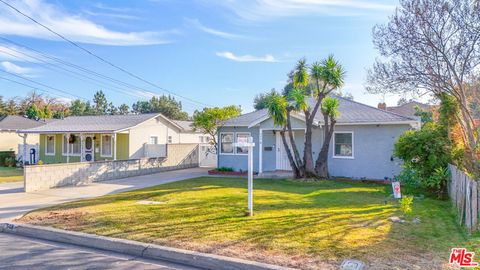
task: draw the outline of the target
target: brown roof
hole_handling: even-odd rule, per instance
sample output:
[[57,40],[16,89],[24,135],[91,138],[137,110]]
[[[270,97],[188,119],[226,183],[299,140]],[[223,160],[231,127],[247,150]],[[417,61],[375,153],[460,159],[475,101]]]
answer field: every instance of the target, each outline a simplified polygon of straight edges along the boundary
[[416,117],[415,114],[416,112],[415,107],[419,107],[423,110],[427,111],[431,110],[432,106],[432,105],[422,103],[414,101],[409,102],[399,106],[389,107],[387,107],[387,111],[388,111],[401,115],[409,117]]

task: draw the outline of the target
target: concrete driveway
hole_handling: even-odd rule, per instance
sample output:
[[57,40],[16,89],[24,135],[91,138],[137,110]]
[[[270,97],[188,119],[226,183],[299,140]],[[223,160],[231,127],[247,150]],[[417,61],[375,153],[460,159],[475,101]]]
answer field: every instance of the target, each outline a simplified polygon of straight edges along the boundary
[[0,184],[0,222],[8,222],[23,215],[28,212],[36,209],[85,198],[95,197],[148,187],[166,183],[208,175],[208,168],[195,168],[189,169],[165,172],[154,174],[100,182],[93,183],[85,186],[58,188],[42,191],[31,192],[27,193],[23,192],[23,182]]

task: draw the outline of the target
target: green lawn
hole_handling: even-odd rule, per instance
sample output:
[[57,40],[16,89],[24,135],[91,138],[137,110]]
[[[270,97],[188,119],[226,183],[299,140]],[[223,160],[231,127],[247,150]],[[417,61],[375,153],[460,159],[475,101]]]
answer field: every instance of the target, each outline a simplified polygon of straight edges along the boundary
[[7,167],[0,167],[0,183],[12,182],[23,181],[23,170],[15,168]]
[[[73,202],[33,212],[24,217],[19,221],[54,227],[146,242],[261,261],[306,269],[335,269],[344,258],[356,258],[367,262],[370,269],[439,269],[447,266],[450,248],[460,246],[473,247],[479,238],[468,238],[464,231],[456,225],[455,216],[448,201],[440,201],[432,198],[414,199],[412,216],[421,218],[421,224],[391,222],[389,217],[401,215],[397,202],[389,196],[392,188],[388,185],[373,184],[345,181],[324,181],[305,183],[287,180],[256,179],[254,197],[255,217],[246,217],[246,180],[237,178],[211,178],[205,177],[162,185],[151,188]],[[154,201],[158,204],[141,204],[142,201]]]

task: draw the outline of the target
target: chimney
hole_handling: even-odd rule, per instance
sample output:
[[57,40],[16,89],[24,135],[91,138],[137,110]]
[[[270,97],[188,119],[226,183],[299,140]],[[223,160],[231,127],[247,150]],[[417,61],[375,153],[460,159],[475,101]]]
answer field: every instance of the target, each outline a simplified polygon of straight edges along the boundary
[[387,107],[385,102],[381,102],[383,103],[378,103],[377,108],[378,106],[378,109],[386,110]]

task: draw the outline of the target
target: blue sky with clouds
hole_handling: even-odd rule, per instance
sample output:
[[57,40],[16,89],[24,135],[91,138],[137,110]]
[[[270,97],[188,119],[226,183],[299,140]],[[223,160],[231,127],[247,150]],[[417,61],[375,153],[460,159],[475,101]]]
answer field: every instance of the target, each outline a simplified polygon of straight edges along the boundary
[[[299,58],[306,57],[309,62],[320,60],[332,53],[345,67],[348,73],[343,91],[352,93],[357,101],[375,105],[381,100],[380,96],[366,94],[363,87],[367,68],[371,66],[377,54],[371,42],[371,31],[374,24],[386,22],[388,17],[394,10],[397,1],[353,0],[203,0],[181,1],[170,0],[132,1],[118,0],[106,1],[14,0],[9,2],[20,10],[104,58],[168,90],[209,105],[220,106],[232,104],[241,105],[245,112],[252,110],[252,100],[255,95],[273,88],[280,89],[284,86],[288,73]],[[0,37],[18,43],[14,45],[0,38],[0,69],[10,73],[0,72],[0,93],[5,97],[22,96],[32,90],[32,86],[61,98],[73,98],[77,96],[90,99],[95,91],[102,89],[115,104],[126,103],[130,105],[137,100],[164,93],[162,89],[156,88],[130,77],[88,55],[53,35],[0,3]],[[50,64],[53,60],[18,45],[25,45],[36,50],[127,83],[129,86],[114,84],[92,75],[90,79],[78,74],[73,74]],[[180,98],[186,110],[190,113],[202,105]],[[396,104],[396,97],[386,97],[387,104],[392,105]],[[28,85],[20,85],[1,78],[18,81]],[[46,84],[54,89],[38,85],[31,81]],[[11,74],[19,75],[30,80],[25,80]]]

